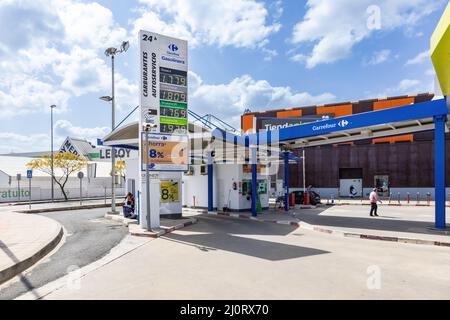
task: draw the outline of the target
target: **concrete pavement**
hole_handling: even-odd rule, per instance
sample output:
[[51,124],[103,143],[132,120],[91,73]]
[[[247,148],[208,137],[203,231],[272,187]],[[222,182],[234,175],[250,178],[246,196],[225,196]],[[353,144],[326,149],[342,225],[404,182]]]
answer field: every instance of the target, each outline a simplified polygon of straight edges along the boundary
[[[379,206],[379,217],[369,217],[369,207],[362,205],[339,205],[337,206],[323,206],[312,209],[296,210],[292,210],[287,213],[282,210],[265,211],[257,216],[257,220],[285,223],[292,223],[295,225],[330,234],[342,235],[346,233],[353,237],[357,235],[364,239],[374,239],[381,238],[381,240],[409,242],[419,244],[426,244],[450,246],[450,229],[438,230],[434,229],[434,207],[409,207]],[[218,213],[228,215],[232,217],[250,219],[251,215],[249,212],[237,213],[228,213]]]
[[[26,292],[42,286],[57,279],[66,275],[73,270],[78,270],[84,266],[88,265],[104,256],[122,240],[128,232],[127,228],[119,223],[104,218],[105,209],[91,209],[89,210],[63,211],[41,214],[43,215],[25,214],[20,215],[28,221],[33,221],[38,218],[53,221],[53,223],[58,223],[64,227],[66,233],[64,243],[48,258],[42,260],[31,268],[22,273],[0,287],[0,299],[12,299]],[[0,217],[4,214],[0,212]]]
[[55,248],[63,236],[63,230],[60,224],[54,220],[45,217],[34,215],[29,215],[11,212],[0,212],[0,285],[31,266]]
[[358,239],[331,237],[325,234],[299,229],[289,225],[240,220],[216,216],[200,215],[198,223],[151,241],[79,278],[77,286],[64,285],[46,295],[44,299],[446,299],[450,298],[450,256],[447,248],[375,241],[362,241]]

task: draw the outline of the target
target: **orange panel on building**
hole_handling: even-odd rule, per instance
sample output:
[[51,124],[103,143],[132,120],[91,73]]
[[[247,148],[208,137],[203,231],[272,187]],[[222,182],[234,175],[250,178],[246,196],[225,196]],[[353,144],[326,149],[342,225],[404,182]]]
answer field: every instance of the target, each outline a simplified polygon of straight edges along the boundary
[[373,142],[374,144],[379,143],[388,143],[386,142],[393,143],[399,141],[413,141],[413,134],[410,134],[406,135],[392,137],[382,138],[373,139]]
[[330,106],[323,106],[317,107],[317,114],[326,114],[333,113],[335,118],[351,115],[352,115],[353,112],[351,103],[346,105]]
[[281,111],[277,112],[277,118],[286,118],[297,117],[301,117],[302,115],[302,110],[287,110],[285,111]]
[[[386,100],[374,102],[374,111],[380,110],[397,107],[404,106],[414,103],[414,98],[412,97],[410,98],[404,98],[400,99]],[[405,135],[392,137],[373,139],[373,143],[393,143],[399,141],[413,141],[413,134],[408,134],[410,135]]]
[[248,114],[250,115],[243,115],[241,119],[242,119],[242,129],[244,133],[248,131],[253,129],[253,123],[254,115],[252,114]]
[[386,109],[396,107],[405,106],[414,103],[414,99],[412,96],[411,98],[407,98],[388,100],[378,101],[374,102],[374,107],[373,109],[374,111]]

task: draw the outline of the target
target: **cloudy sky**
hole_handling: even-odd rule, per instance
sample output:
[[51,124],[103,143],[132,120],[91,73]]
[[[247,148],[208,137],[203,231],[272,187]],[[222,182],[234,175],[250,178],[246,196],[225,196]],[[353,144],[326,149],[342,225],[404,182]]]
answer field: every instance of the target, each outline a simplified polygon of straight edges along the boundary
[[94,142],[110,131],[111,115],[110,105],[97,97],[110,94],[110,62],[103,52],[107,47],[120,45],[123,40],[131,41],[130,50],[116,58],[116,78],[117,120],[122,120],[138,103],[138,64],[137,33],[142,29],[185,39],[189,42],[189,62],[190,108],[200,114],[210,113],[238,127],[244,109],[258,110],[300,106],[434,91],[434,74],[428,53],[430,37],[448,1],[436,0],[286,0],[272,1],[250,0],[99,0],[95,2],[78,0],[0,0],[0,153],[49,150],[50,141],[50,105],[55,104],[55,144],[60,144],[66,136],[85,138]]

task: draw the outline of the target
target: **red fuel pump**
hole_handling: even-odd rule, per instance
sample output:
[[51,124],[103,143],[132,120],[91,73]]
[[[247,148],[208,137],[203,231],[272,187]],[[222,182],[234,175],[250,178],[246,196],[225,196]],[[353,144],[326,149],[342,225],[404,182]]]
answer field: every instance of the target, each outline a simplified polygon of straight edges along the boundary
[[307,191],[304,195],[304,205],[309,205],[310,203],[310,196],[308,192]]
[[295,205],[295,195],[294,193],[290,193],[289,198],[289,205],[292,209]]

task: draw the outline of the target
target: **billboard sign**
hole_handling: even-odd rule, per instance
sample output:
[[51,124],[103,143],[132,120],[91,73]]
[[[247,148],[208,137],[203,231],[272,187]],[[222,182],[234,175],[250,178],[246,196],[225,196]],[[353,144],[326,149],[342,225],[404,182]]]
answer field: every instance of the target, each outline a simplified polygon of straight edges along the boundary
[[311,115],[300,117],[290,118],[258,117],[256,121],[257,121],[257,130],[264,130],[268,131],[277,130],[288,127],[295,126],[318,121],[326,120],[334,118],[334,114],[330,113],[329,114]]
[[147,142],[145,133],[142,133],[141,140],[142,149],[141,156],[141,170],[145,171],[147,165],[149,170],[150,171],[188,171],[188,135],[170,135],[149,133]]
[[140,31],[139,35],[140,47],[141,74],[140,93],[140,117],[141,125],[148,124],[152,125],[151,132],[169,134],[176,133],[178,134],[187,133],[188,119],[188,85],[187,81],[188,63],[188,50],[187,41],[161,35],[152,32]]

